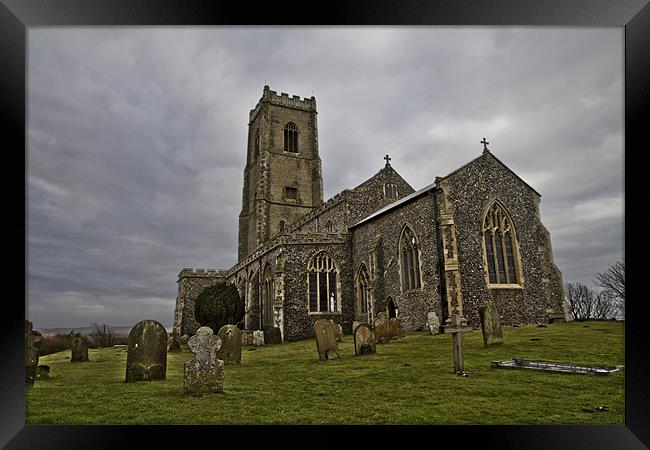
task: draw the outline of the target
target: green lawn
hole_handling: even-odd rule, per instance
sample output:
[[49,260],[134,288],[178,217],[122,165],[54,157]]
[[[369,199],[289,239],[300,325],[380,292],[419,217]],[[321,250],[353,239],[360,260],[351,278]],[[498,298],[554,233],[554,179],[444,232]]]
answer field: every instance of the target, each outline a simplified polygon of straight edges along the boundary
[[194,356],[185,346],[182,353],[168,353],[166,381],[124,383],[126,351],[112,348],[89,350],[90,363],[70,363],[70,350],[42,357],[38,363],[51,366],[51,381],[37,381],[27,394],[27,424],[329,424],[333,423],[470,424],[624,424],[624,372],[615,372],[607,376],[548,373],[524,370],[492,369],[489,362],[513,357],[599,365],[624,365],[624,324],[616,322],[553,323],[545,327],[504,327],[504,344],[484,347],[480,330],[463,334],[465,369],[471,376],[461,377],[453,374],[453,358],[450,335],[430,335],[424,332],[408,333],[405,337],[377,346],[377,354],[355,357],[352,336],[346,335],[338,347],[342,359],[319,361],[314,340],[259,347],[243,347],[241,365],[227,365],[225,371],[225,393],[198,397],[182,396],[183,364]]

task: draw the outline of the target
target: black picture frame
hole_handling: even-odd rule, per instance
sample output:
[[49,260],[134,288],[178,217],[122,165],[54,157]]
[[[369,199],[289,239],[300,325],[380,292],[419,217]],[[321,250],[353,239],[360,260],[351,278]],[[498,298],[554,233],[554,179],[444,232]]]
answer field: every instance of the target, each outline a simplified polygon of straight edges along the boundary
[[[332,439],[334,445],[358,442],[371,445],[392,436],[409,445],[475,445],[504,448],[551,448],[632,449],[650,446],[649,398],[647,384],[650,379],[648,341],[644,332],[643,297],[632,295],[626,305],[625,344],[625,425],[584,426],[578,425],[554,426],[391,426],[368,430],[353,425],[332,430],[309,426],[249,427],[201,426],[176,427],[172,426],[45,426],[25,425],[24,371],[22,364],[27,291],[26,238],[22,247],[13,236],[27,235],[25,193],[26,169],[26,38],[28,28],[44,26],[145,25],[258,25],[265,24],[290,25],[294,20],[303,25],[517,25],[525,26],[625,27],[625,204],[636,204],[638,191],[630,187],[636,180],[628,171],[648,146],[643,132],[650,103],[650,7],[646,0],[570,0],[537,1],[497,0],[394,1],[382,0],[340,1],[309,4],[291,1],[265,6],[201,0],[0,0],[0,113],[3,130],[5,157],[12,156],[5,164],[5,219],[5,240],[13,244],[10,267],[15,268],[18,261],[24,261],[24,303],[20,304],[17,295],[5,295],[0,354],[4,357],[0,375],[0,397],[3,413],[0,422],[0,446],[7,448],[116,448],[138,446],[144,439],[149,447],[169,447],[175,435],[191,445],[201,445],[200,440],[215,441],[236,437],[235,444],[246,446],[273,441],[281,445],[291,444],[295,432]],[[15,272],[5,271],[5,284],[11,292],[18,290]],[[625,250],[629,273],[639,272],[627,251],[630,240],[626,229]],[[634,223],[625,208],[625,221],[628,227]],[[298,443],[311,446],[312,439]],[[16,170],[23,163],[24,172]]]

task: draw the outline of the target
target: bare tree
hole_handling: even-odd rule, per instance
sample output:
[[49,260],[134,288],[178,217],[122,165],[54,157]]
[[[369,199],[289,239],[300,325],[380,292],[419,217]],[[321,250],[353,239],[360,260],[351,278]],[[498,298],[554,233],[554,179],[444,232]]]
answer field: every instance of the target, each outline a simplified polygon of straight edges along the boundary
[[625,294],[625,264],[624,258],[612,265],[604,272],[596,274],[594,282],[597,286],[601,287],[614,304],[615,303],[618,310],[621,314],[624,312]]
[[565,293],[567,302],[571,313],[575,320],[584,320],[589,319],[592,313],[594,293],[585,285],[579,283],[565,283]]
[[100,325],[96,322],[90,325],[94,329],[89,335],[92,339],[95,344],[99,347],[109,347],[113,345],[114,332],[111,327],[105,324]]

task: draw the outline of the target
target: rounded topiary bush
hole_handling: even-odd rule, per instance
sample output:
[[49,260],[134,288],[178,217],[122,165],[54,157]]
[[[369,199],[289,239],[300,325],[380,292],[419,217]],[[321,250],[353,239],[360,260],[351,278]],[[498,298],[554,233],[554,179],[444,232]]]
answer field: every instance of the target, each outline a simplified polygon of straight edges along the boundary
[[209,326],[216,334],[221,327],[228,324],[234,324],[238,325],[242,320],[244,316],[245,310],[244,300],[240,297],[237,289],[233,284],[225,282],[220,282],[212,286],[206,288],[196,297],[194,308],[196,321],[202,326]]

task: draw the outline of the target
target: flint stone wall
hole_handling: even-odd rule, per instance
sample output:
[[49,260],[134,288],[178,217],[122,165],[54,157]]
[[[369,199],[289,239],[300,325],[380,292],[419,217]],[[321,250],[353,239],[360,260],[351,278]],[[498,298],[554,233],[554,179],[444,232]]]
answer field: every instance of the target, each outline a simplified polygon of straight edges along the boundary
[[178,292],[175,311],[175,320],[173,330],[179,336],[186,334],[193,335],[201,325],[195,320],[194,309],[194,301],[205,288],[220,282],[226,281],[225,275],[225,271],[213,269],[210,270],[185,268],[179,273],[178,282]]
[[[561,275],[550,255],[550,244],[546,230],[540,221],[538,206],[540,197],[517,176],[496,159],[491,153],[486,153],[444,178],[449,184],[448,200],[454,205],[454,212],[463,301],[463,312],[469,324],[476,326],[480,325],[479,306],[489,300],[493,301],[502,318],[502,325],[546,323],[547,319],[545,311],[548,307],[561,312],[563,297]],[[488,289],[485,281],[482,244],[482,229],[484,213],[495,198],[504,205],[513,221],[519,246],[524,280],[522,288],[516,289],[495,288]],[[543,278],[547,278],[549,282],[543,282]]]

